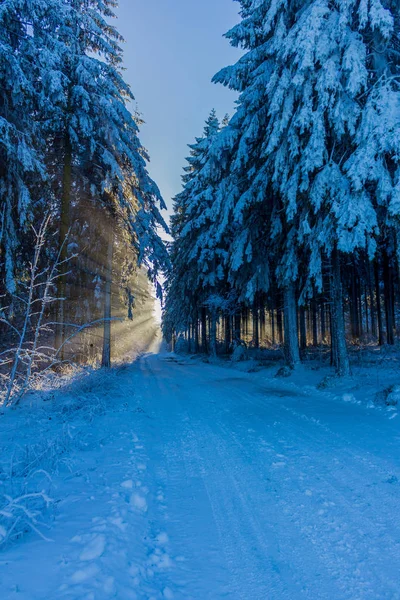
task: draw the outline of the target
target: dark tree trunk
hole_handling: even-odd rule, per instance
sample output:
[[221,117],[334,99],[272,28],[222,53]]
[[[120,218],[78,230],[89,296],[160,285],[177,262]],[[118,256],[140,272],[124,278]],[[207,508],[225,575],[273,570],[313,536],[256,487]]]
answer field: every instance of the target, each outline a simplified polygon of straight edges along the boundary
[[317,309],[317,303],[315,297],[312,302],[312,323],[313,341],[313,345],[314,347],[318,346],[318,329],[317,314],[318,316]]
[[253,307],[252,313],[253,331],[253,339],[254,347],[258,349],[259,347],[259,316],[257,304],[258,303],[254,302]]
[[260,309],[260,331],[261,345],[263,345],[265,341],[266,327],[266,322],[265,307],[263,303]]
[[377,315],[378,327],[378,342],[381,347],[384,343],[383,320],[381,302],[380,283],[379,274],[380,276],[379,269],[379,264],[376,258],[374,265],[375,286],[376,294]]
[[321,314],[321,318],[320,316],[321,322],[321,340],[323,344],[326,342],[326,315],[325,310],[326,312],[326,307],[324,301],[323,303],[322,301],[320,310]]
[[272,345],[275,345],[276,343],[275,324],[275,312],[273,308],[270,312],[271,322],[271,331],[272,341]]
[[343,299],[341,278],[340,259],[336,248],[332,255],[331,299],[331,304],[332,310],[331,314],[332,334],[332,347],[333,363],[335,367],[337,375],[341,377],[346,376],[350,374],[350,367],[346,343],[345,332],[345,326],[343,310]]
[[284,320],[285,336],[284,351],[286,364],[292,369],[295,369],[300,362],[299,345],[297,327],[297,307],[295,289],[293,282],[284,289]]
[[234,316],[234,338],[236,343],[240,342],[241,338],[241,314],[237,312]]
[[195,338],[195,353],[197,354],[199,351],[199,324],[197,312],[196,311],[195,322],[195,328],[194,332]]
[[231,343],[231,319],[230,315],[226,315],[225,318],[225,354],[229,354]]
[[351,272],[351,293],[350,310],[351,328],[351,332],[353,340],[360,338],[359,313],[358,301],[357,284],[357,279],[356,270],[353,266]]
[[357,276],[357,287],[358,307],[358,311],[359,333],[359,337],[362,338],[364,333],[363,322],[362,300],[362,291],[361,280],[359,276]]
[[208,349],[207,342],[207,312],[205,307],[202,307],[201,312],[201,325],[202,347],[202,351],[203,353],[207,353]]
[[307,341],[306,320],[306,314],[305,307],[301,306],[299,310],[299,319],[300,341],[300,348],[302,351],[306,350],[307,346]]
[[373,336],[377,337],[377,331],[376,316],[374,298],[373,288],[371,278],[371,266],[369,262],[367,265],[367,282],[368,290],[370,301],[370,307],[371,327],[371,331]]
[[278,308],[276,317],[277,321],[278,339],[279,344],[283,344],[283,327],[282,312],[280,308]]
[[213,308],[211,309],[210,320],[210,352],[211,356],[215,358],[217,355],[217,314],[216,310]]
[[[70,228],[71,218],[70,212],[71,208],[72,170],[72,146],[69,134],[66,132],[64,143],[64,159],[62,185],[61,203],[60,212],[59,245],[60,251],[60,263],[66,260],[68,256],[68,246],[66,239]],[[63,345],[65,338],[65,302],[67,286],[66,275],[61,274],[57,283],[57,296],[58,300],[57,321],[55,336],[55,348],[58,349]],[[65,357],[64,346],[59,355],[60,360],[64,360]],[[66,272],[66,265],[64,264],[61,269]]]
[[389,258],[386,252],[384,252],[383,257],[383,265],[384,287],[385,308],[386,326],[387,340],[387,344],[394,345],[394,325],[393,316],[394,312],[393,301],[393,285],[391,267],[389,262]]
[[104,368],[111,368],[111,334],[112,288],[112,269],[113,257],[114,235],[111,223],[108,225],[110,229],[107,233],[107,254],[106,263],[105,284],[104,307],[104,329],[103,340],[102,359],[101,366]]

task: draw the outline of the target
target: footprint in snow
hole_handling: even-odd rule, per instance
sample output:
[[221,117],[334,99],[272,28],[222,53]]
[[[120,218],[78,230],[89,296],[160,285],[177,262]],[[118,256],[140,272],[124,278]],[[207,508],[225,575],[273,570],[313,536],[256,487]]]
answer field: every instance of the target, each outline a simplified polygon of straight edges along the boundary
[[133,489],[133,481],[131,480],[127,480],[123,482],[122,481],[121,487],[123,487],[125,489]]
[[147,512],[147,502],[145,497],[137,493],[133,493],[130,499],[130,505],[140,512]]
[[71,582],[75,584],[83,583],[84,582],[95,577],[99,574],[100,570],[96,565],[91,565],[87,567],[79,570],[72,574],[71,578]]
[[80,561],[89,561],[97,559],[101,557],[104,552],[105,548],[106,540],[104,535],[98,535],[91,540],[86,546],[83,550],[80,555]]
[[163,532],[162,532],[158,534],[156,538],[156,544],[162,546],[164,546],[169,543],[169,539],[167,533]]

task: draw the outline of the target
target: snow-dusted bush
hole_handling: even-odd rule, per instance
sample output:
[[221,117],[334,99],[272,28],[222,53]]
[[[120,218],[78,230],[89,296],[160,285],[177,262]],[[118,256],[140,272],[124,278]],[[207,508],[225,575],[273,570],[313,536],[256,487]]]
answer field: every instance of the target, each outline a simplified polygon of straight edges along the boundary
[[47,525],[43,520],[43,515],[47,510],[53,501],[44,491],[29,493],[23,493],[14,497],[7,495],[3,495],[3,501],[0,501],[0,547],[20,537],[28,531],[33,530],[43,539],[48,540],[41,530]]

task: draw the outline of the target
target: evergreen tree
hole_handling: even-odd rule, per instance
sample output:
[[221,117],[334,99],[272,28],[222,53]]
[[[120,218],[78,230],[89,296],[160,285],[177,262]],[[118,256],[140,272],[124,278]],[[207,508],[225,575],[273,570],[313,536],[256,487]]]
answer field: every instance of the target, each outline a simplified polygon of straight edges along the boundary
[[[386,189],[390,170],[393,191],[396,185],[396,169],[388,157],[396,154],[396,130],[398,71],[393,74],[396,41],[393,16],[398,10],[392,2],[330,2],[322,0],[303,2],[241,2],[242,23],[228,33],[231,43],[248,50],[237,64],[221,72],[213,79],[241,92],[236,119],[232,121],[236,148],[232,167],[243,188],[238,192],[232,182],[233,214],[240,212],[242,218],[244,206],[251,219],[260,202],[269,205],[268,226],[272,234],[271,247],[278,241],[280,257],[277,264],[278,282],[285,292],[285,313],[288,360],[293,366],[298,360],[294,284],[299,281],[303,269],[306,276],[303,298],[310,294],[313,288],[322,289],[322,267],[325,259],[332,261],[332,301],[341,303],[335,309],[335,314],[342,314],[341,295],[334,291],[340,277],[340,253],[351,253],[358,248],[365,249],[373,256],[377,231],[377,219],[374,204],[375,192],[367,186],[372,180]],[[348,373],[348,361],[341,342],[334,357],[339,373]],[[240,233],[240,247],[244,249],[251,224],[249,220]],[[333,327],[341,327],[334,335],[344,341],[344,326],[339,319],[333,319]],[[383,168],[371,176],[376,162],[389,165],[385,172]],[[377,128],[379,107],[387,122]],[[379,160],[376,151],[378,138],[383,141]],[[377,66],[372,77],[367,76],[374,62]],[[283,234],[280,243],[276,238],[277,231]],[[387,55],[391,60],[382,58],[382,47]],[[387,82],[387,73],[390,69],[393,75]],[[364,163],[362,169],[357,167],[357,160]],[[380,132],[384,129],[388,132],[381,138]]]
[[[67,0],[60,16],[60,25],[55,34],[57,50],[57,66],[61,75],[54,83],[54,100],[49,109],[47,136],[52,147],[49,168],[52,172],[55,190],[61,198],[59,209],[60,220],[59,241],[62,261],[66,259],[69,245],[64,242],[73,222],[79,219],[79,197],[85,194],[109,212],[119,211],[132,235],[133,242],[138,249],[139,262],[146,262],[152,279],[167,257],[157,233],[158,224],[165,225],[157,207],[165,208],[159,190],[147,173],[146,164],[148,157],[138,138],[138,126],[140,119],[129,112],[128,103],[133,100],[133,94],[121,74],[122,51],[119,45],[122,39],[115,28],[108,22],[114,16],[113,9],[118,3],[114,0]],[[64,302],[60,301],[56,346],[61,346],[64,338]],[[60,277],[58,296],[64,299],[68,294],[66,277]]]
[[1,230],[0,240],[1,292],[14,292],[16,288],[16,270],[21,268],[24,255],[20,244],[30,239],[29,226],[34,218],[35,209],[43,208],[46,172],[44,164],[44,140],[42,132],[42,118],[51,96],[50,74],[54,71],[55,56],[44,48],[56,25],[53,16],[61,7],[60,2],[51,0],[45,3],[39,0],[10,0],[0,4],[0,208]]
[[[213,109],[206,122],[202,137],[196,139],[194,144],[189,145],[190,152],[182,179],[184,190],[174,199],[174,214],[171,219],[171,230],[174,240],[170,253],[172,265],[172,269],[168,282],[164,320],[166,335],[170,338],[173,331],[187,330],[189,322],[197,322],[199,309],[205,312],[211,289],[215,288],[215,257],[208,245],[209,209],[212,202],[202,170],[207,161],[208,155],[220,129],[219,121]],[[206,328],[205,316],[203,313],[202,330],[203,347],[206,346],[205,332]]]

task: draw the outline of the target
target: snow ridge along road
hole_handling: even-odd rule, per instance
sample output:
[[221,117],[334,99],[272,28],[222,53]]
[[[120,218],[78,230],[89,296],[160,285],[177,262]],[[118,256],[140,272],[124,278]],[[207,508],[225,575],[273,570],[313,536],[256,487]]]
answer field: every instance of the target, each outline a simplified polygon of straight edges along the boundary
[[322,393],[306,393],[290,384],[269,380],[262,373],[248,374],[163,354],[146,355],[118,372],[117,383],[106,392],[113,395],[113,408],[91,425],[100,431],[101,444],[74,457],[79,466],[76,477],[60,477],[57,493],[62,497],[52,532],[53,544],[28,537],[0,556],[0,597],[5,600],[101,600],[109,598],[141,600],[171,599],[190,600],[393,600],[400,599],[400,434],[395,421],[361,406],[332,400]]

